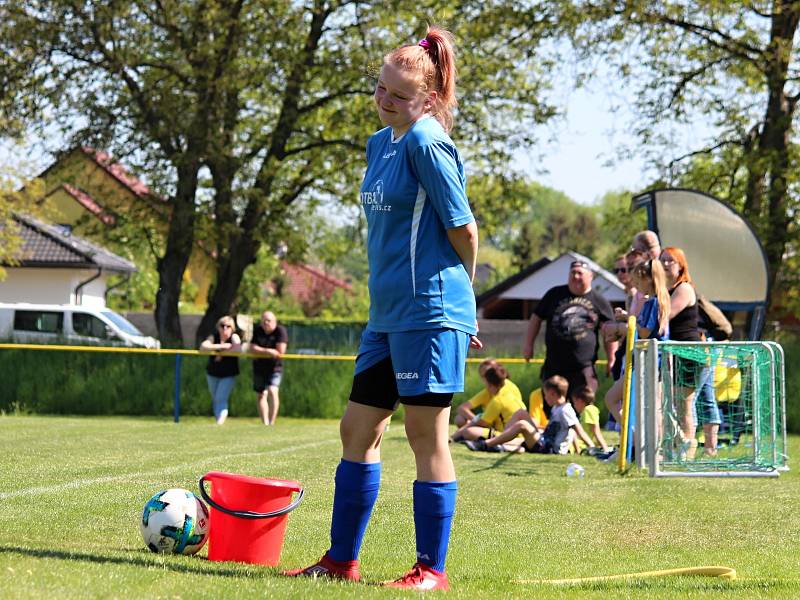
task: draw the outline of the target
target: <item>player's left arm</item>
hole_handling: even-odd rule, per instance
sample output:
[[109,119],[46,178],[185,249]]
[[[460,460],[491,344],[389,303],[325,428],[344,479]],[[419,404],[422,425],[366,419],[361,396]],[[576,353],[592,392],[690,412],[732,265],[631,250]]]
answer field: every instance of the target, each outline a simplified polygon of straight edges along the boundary
[[478,230],[477,225],[474,221],[465,225],[453,228],[447,230],[448,239],[459,257],[466,270],[471,283],[474,279],[477,262],[478,246]]

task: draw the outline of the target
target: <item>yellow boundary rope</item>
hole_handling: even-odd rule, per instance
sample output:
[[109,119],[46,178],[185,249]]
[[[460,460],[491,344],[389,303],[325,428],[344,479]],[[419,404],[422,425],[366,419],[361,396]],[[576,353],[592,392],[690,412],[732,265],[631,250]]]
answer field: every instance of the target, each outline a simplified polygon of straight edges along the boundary
[[[188,349],[155,349],[108,346],[82,346],[35,344],[0,343],[0,349],[22,349],[42,351],[69,351],[132,353],[170,355],[201,356],[216,355],[259,358],[265,358],[261,354],[237,352],[210,352]],[[299,354],[284,354],[282,358],[292,360],[319,360],[352,361],[356,359],[356,355],[321,355]],[[519,364],[527,362],[522,358],[508,357],[506,358],[497,358],[500,362],[510,364]],[[485,358],[467,358],[468,363],[481,363]],[[540,358],[530,359],[530,364],[541,364],[545,361]],[[606,364],[606,360],[598,360],[597,364]]]
[[699,576],[716,577],[732,581],[737,579],[736,569],[720,566],[702,566],[700,567],[691,567],[633,573],[568,579],[532,580],[520,580],[519,583],[524,584],[576,585],[587,583],[615,581],[621,581],[635,579],[680,576]]

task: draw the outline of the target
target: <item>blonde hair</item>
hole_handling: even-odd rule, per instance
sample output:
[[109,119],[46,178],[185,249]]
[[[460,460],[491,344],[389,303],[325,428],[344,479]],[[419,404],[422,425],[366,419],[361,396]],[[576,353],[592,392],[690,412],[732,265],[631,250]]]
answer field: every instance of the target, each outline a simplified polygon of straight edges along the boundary
[[403,70],[418,73],[424,90],[428,92],[437,91],[437,98],[432,108],[431,113],[448,133],[453,125],[453,110],[457,104],[455,93],[455,82],[457,73],[455,65],[455,55],[452,34],[447,30],[434,26],[428,26],[425,38],[417,44],[399,47],[384,56],[384,63],[393,65]]
[[653,290],[658,302],[658,315],[659,329],[658,334],[663,335],[666,331],[668,326],[670,313],[670,297],[667,285],[667,277],[664,269],[661,263],[658,259],[652,259],[638,265],[634,269],[634,276],[649,280],[652,284]]
[[215,328],[219,329],[220,326],[225,325],[231,325],[234,330],[236,329],[236,325],[234,319],[228,315],[220,317],[216,323]]

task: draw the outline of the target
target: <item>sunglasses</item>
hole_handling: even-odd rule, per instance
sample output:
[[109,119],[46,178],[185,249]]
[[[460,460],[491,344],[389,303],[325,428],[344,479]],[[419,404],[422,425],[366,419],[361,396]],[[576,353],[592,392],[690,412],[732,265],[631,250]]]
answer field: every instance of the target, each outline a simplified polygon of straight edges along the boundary
[[625,268],[615,267],[613,270],[614,274],[627,273],[629,269]]
[[675,259],[669,258],[661,258],[660,261],[663,265],[670,265],[675,263]]

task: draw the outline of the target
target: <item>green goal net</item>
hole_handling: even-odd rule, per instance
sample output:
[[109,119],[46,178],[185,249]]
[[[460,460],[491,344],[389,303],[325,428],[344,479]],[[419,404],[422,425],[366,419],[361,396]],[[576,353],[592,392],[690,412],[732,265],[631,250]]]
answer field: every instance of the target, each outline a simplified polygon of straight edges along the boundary
[[635,351],[634,392],[639,401],[634,403],[638,419],[645,426],[636,428],[637,462],[654,476],[684,475],[713,476],[773,476],[787,468],[786,442],[784,354],[780,345],[773,342],[660,342],[648,340],[637,343]]

